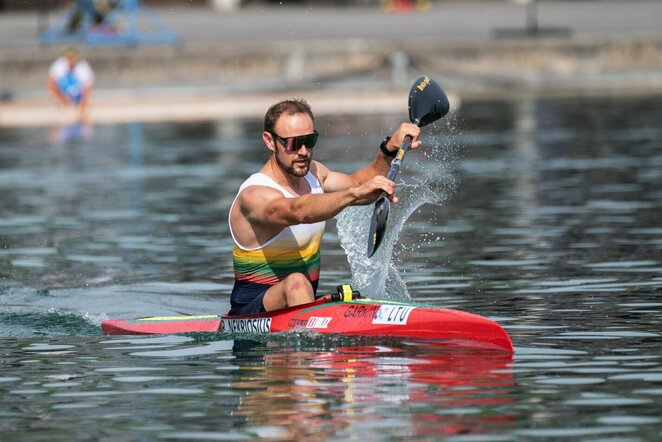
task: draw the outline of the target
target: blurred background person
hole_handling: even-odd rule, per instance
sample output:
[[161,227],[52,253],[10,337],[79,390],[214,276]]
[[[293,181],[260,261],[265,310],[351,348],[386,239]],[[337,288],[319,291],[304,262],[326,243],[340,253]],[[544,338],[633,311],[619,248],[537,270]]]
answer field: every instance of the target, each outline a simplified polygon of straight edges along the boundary
[[77,108],[78,112],[78,120],[82,121],[86,120],[94,83],[94,73],[88,62],[81,58],[79,51],[73,48],[69,48],[51,64],[48,74],[47,87],[47,92],[50,98],[58,105],[66,108],[71,107]]
[[71,32],[75,32],[85,26],[85,17],[88,16],[90,21],[87,24],[95,27],[101,25],[108,14],[119,5],[120,0],[75,0],[75,9],[73,13],[70,17],[67,24],[66,29]]

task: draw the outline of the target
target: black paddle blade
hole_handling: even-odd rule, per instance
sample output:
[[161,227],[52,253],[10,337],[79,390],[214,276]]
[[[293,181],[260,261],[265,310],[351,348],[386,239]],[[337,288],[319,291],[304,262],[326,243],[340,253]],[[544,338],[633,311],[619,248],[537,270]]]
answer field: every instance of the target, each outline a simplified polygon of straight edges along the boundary
[[420,76],[414,83],[411,88],[409,96],[409,118],[412,123],[416,123],[419,127],[423,127],[441,118],[447,114],[449,110],[449,102],[446,94],[437,82],[425,76]]
[[370,227],[369,236],[367,256],[371,257],[375,252],[381,243],[384,236],[385,230],[390,208],[389,200],[385,197],[381,197],[375,204],[372,220]]

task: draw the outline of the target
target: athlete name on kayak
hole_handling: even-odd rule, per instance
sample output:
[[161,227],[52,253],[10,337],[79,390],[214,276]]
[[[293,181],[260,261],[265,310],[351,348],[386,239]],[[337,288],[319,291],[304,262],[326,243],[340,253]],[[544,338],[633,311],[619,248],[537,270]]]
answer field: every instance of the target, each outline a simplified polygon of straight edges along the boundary
[[374,319],[380,306],[374,305],[350,305],[346,310],[343,317],[350,318],[362,318],[369,317]]
[[416,308],[411,306],[397,305],[381,305],[374,317],[372,323],[375,324],[385,324],[406,325],[409,315]]
[[234,333],[270,333],[271,329],[271,322],[272,318],[253,318],[249,319],[222,319],[222,331]]

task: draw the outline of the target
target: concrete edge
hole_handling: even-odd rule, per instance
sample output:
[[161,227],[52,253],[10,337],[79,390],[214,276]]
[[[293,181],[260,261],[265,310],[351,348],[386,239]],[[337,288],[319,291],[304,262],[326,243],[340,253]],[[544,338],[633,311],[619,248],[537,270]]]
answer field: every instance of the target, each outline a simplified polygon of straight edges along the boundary
[[[333,91],[322,92],[310,91],[293,91],[278,93],[231,95],[210,97],[141,97],[137,99],[128,97],[103,97],[94,100],[90,108],[90,121],[96,124],[112,124],[132,122],[184,122],[208,120],[262,118],[268,107],[274,103],[285,98],[300,97],[305,98],[312,107],[316,115],[396,114],[407,115],[406,92],[398,91],[375,92],[347,91],[343,92]],[[22,127],[69,124],[76,122],[76,112],[72,109],[60,109],[45,98],[4,103],[0,103],[0,127]],[[460,104],[459,98],[454,94],[448,94],[452,107],[457,108]]]

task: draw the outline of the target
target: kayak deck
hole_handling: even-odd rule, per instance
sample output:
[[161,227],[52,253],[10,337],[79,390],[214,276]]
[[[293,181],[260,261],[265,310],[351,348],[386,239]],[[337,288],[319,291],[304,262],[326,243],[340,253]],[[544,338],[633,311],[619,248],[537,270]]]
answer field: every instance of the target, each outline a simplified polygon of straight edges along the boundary
[[217,315],[144,317],[136,319],[116,319],[103,321],[102,328],[105,333],[111,335],[142,334],[167,334],[201,332],[222,332],[237,335],[251,335],[308,330],[324,334],[336,334],[360,336],[382,336],[443,341],[448,343],[501,349],[513,353],[513,347],[509,336],[498,323],[478,315],[451,309],[440,309],[422,304],[394,302],[362,298],[349,301],[335,301],[322,298],[310,303],[260,314],[235,316]]
[[171,334],[193,332],[218,332],[220,327],[221,315],[209,314],[210,315],[178,316],[144,317],[135,319],[112,319],[102,321],[102,331],[108,335]]

